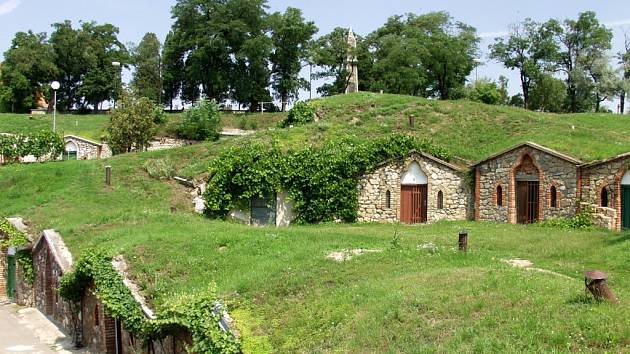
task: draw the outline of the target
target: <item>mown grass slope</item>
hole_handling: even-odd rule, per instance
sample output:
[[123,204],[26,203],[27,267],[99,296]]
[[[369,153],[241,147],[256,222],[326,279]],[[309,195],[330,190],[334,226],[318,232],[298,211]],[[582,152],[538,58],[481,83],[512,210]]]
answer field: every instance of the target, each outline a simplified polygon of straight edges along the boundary
[[[405,107],[427,110],[427,118],[437,109],[458,105],[491,113],[493,109],[514,114],[515,110],[460,102],[436,102],[397,96],[361,94],[318,101],[321,121],[306,126],[262,131],[251,137],[223,140],[167,151],[123,155],[101,161],[74,161],[0,167],[0,215],[21,215],[31,222],[34,231],[52,227],[60,231],[76,258],[89,247],[102,247],[112,254],[123,254],[130,261],[135,278],[155,308],[178,294],[206,288],[208,282],[215,282],[244,336],[244,349],[248,352],[350,352],[630,352],[630,269],[626,263],[630,247],[630,232],[616,233],[600,230],[575,231],[541,227],[467,222],[449,222],[414,226],[373,224],[296,226],[284,229],[250,227],[193,216],[189,191],[174,183],[150,179],[141,166],[148,158],[169,158],[181,174],[198,177],[223,147],[272,137],[284,146],[293,146],[351,133],[368,138],[394,131],[407,131]],[[534,139],[548,136],[543,129],[523,118],[510,128],[495,126],[497,139],[488,142],[487,150],[501,149],[521,140],[534,140],[566,152],[581,151],[582,156],[615,153],[615,149],[629,146],[628,127],[611,118],[607,126],[626,131],[626,139],[593,123],[574,149],[561,134],[556,144]],[[609,272],[611,285],[621,300],[618,306],[594,303],[584,296],[582,271],[595,268]],[[483,124],[473,131],[470,124],[481,124],[462,119],[461,143],[478,140],[492,124]],[[332,251],[359,249],[376,250],[339,264],[325,257]],[[432,137],[443,143],[457,136],[454,125],[443,125],[442,136],[420,129],[420,117],[412,133]],[[529,259],[538,267],[561,275],[513,268],[501,260],[515,258]],[[464,255],[455,250],[458,230],[469,229],[471,253]],[[481,152],[454,143],[446,145],[453,152],[470,159],[480,158]],[[114,186],[108,190],[103,183],[103,166],[112,165]],[[556,116],[522,112],[547,123]],[[588,114],[557,118],[578,122],[590,119]],[[608,142],[620,141],[611,148],[594,136],[606,133]],[[387,116],[373,113],[388,106],[392,106]],[[430,242],[438,248],[434,253],[424,248]],[[513,130],[512,138],[503,136]]]

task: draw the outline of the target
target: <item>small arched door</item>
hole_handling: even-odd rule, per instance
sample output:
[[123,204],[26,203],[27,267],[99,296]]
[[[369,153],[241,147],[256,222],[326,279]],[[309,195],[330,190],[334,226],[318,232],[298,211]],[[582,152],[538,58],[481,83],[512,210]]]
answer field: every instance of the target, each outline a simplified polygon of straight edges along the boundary
[[630,171],[628,171],[622,179],[621,184],[621,213],[622,229],[630,229]]
[[400,220],[401,222],[410,224],[427,222],[427,205],[428,179],[426,175],[421,169],[418,163],[413,162],[410,166],[408,170],[401,179]]

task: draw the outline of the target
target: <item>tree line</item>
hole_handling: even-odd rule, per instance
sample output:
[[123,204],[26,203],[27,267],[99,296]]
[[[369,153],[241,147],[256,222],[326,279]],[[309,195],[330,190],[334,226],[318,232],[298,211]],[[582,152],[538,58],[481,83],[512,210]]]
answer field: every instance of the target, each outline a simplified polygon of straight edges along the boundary
[[[49,83],[53,80],[61,81],[58,107],[63,110],[78,109],[97,109],[106,101],[116,100],[123,87],[120,77],[120,68],[135,68],[130,86],[138,97],[146,97],[155,103],[172,109],[174,100],[193,103],[203,97],[220,102],[236,102],[240,107],[256,110],[264,103],[279,101],[281,110],[297,99],[300,89],[310,89],[310,82],[301,76],[303,69],[310,66],[311,80],[324,79],[324,84],[316,89],[322,96],[343,93],[347,85],[347,57],[358,57],[359,89],[363,91],[394,93],[441,99],[470,98],[488,103],[511,104],[535,110],[577,112],[599,110],[601,102],[614,96],[620,97],[623,106],[630,79],[630,40],[626,40],[626,50],[616,55],[620,68],[610,66],[611,31],[601,24],[592,12],[581,13],[577,20],[537,22],[527,19],[512,27],[508,36],[496,39],[490,47],[490,58],[519,73],[522,94],[511,97],[507,96],[507,80],[500,77],[497,83],[486,80],[470,83],[468,78],[480,63],[479,37],[474,27],[454,19],[446,12],[392,16],[379,28],[365,36],[357,36],[357,48],[348,48],[348,29],[340,27],[315,39],[319,30],[314,23],[305,19],[300,9],[290,7],[283,12],[268,13],[267,0],[178,0],[172,9],[173,25],[163,44],[154,33],[147,33],[139,43],[128,48],[117,39],[119,29],[110,24],[82,23],[75,29],[69,21],[55,24],[49,38],[45,33],[21,32],[16,34],[0,68],[0,111],[25,111],[33,107],[40,96],[50,97]],[[122,62],[122,67],[112,66],[112,62]]]

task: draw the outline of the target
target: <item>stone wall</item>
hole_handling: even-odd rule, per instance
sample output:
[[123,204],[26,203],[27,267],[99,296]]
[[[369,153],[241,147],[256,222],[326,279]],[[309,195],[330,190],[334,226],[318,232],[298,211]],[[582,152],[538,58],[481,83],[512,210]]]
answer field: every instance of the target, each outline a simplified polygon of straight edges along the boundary
[[[611,208],[615,211],[615,215],[606,215],[613,218],[611,230],[621,230],[621,218],[622,214],[621,205],[621,181],[623,177],[630,168],[630,154],[626,154],[619,157],[588,165],[582,167],[580,179],[581,191],[580,199],[585,202],[597,207]],[[603,188],[608,191],[608,205],[603,205],[601,198]]]
[[107,158],[112,156],[112,152],[109,146],[104,143],[100,144],[89,140],[78,137],[72,136],[64,137],[65,144],[72,143],[76,146],[77,152],[77,160],[90,160],[94,159]]
[[[412,162],[418,163],[421,169],[428,178],[427,193],[427,222],[442,220],[466,220],[468,215],[468,207],[471,196],[470,188],[466,183],[465,173],[434,158],[430,158],[420,153],[414,153],[403,161],[393,161],[382,166],[373,172],[362,177],[358,185],[359,198],[358,222],[396,222],[400,220],[400,206],[401,178],[407,171]],[[441,190],[443,194],[443,209],[438,208],[438,194]],[[388,191],[390,196],[389,207],[387,207],[387,201]]]
[[[476,167],[475,218],[481,220],[516,223],[517,219],[516,212],[516,173],[530,173],[530,177],[539,179],[539,208],[538,212],[540,220],[551,217],[570,217],[575,214],[577,207],[577,185],[578,169],[577,164],[558,157],[547,152],[527,146],[522,146],[480,164]],[[550,189],[555,186],[557,194],[557,207],[551,206]],[[501,186],[503,205],[498,205],[499,196],[497,196],[498,186]]]
[[[7,280],[5,275],[7,271],[7,249],[5,248],[0,248],[0,299],[4,299],[7,297],[7,293],[6,284]],[[0,239],[1,239],[5,236],[0,233]]]
[[[16,262],[16,283],[15,296],[14,300],[18,305],[23,306],[30,307],[34,306],[34,291],[33,284],[31,284],[24,279],[24,271],[19,262]],[[28,256],[31,256],[30,250],[26,250],[21,252],[26,252]]]

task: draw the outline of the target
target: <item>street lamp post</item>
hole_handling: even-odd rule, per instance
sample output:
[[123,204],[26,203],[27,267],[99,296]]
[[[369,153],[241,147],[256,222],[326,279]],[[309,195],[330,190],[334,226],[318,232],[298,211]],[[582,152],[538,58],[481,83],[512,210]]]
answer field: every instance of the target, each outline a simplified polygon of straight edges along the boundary
[[53,90],[54,91],[53,106],[53,132],[56,132],[56,115],[57,107],[56,109],[57,103],[57,91],[60,87],[60,83],[57,81],[53,81],[50,86]]
[[[116,73],[119,74],[119,78],[122,79],[120,78],[121,74],[120,70],[121,64],[121,63],[117,61],[113,61],[112,64],[119,72]],[[118,92],[118,81],[116,84],[116,90],[114,100],[114,110],[116,107],[116,103]],[[119,73],[120,71],[120,74]]]

